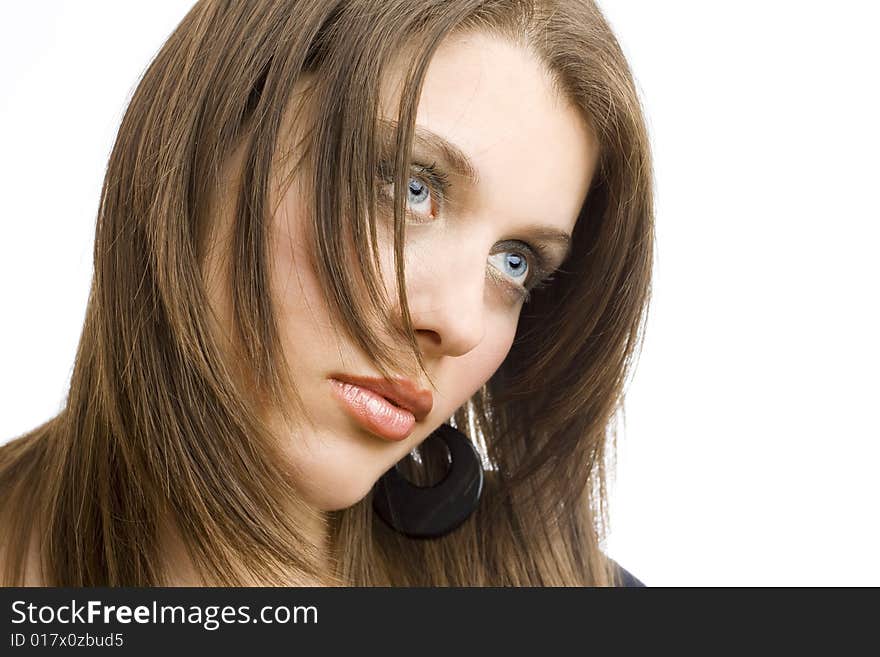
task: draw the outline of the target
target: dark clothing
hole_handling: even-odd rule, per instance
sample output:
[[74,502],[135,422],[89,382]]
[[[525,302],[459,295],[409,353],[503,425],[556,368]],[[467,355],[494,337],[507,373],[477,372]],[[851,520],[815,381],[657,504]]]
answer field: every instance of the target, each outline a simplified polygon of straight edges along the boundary
[[616,561],[612,560],[616,567],[617,568],[620,581],[619,587],[646,587],[646,585],[628,571],[618,564]]

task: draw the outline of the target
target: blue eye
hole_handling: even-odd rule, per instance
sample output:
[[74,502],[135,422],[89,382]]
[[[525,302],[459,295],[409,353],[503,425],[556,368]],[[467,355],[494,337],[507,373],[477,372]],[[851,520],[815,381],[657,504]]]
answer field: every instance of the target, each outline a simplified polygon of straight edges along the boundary
[[490,260],[494,258],[500,258],[500,263],[492,263],[493,269],[499,272],[510,291],[512,298],[527,303],[531,295],[531,291],[546,286],[552,278],[553,269],[549,255],[543,251],[540,246],[533,246],[521,241],[513,240],[501,244],[502,250],[490,256]]
[[502,256],[500,267],[503,273],[522,284],[529,278],[529,264],[527,259],[519,252],[515,250],[509,250],[494,254],[490,257],[494,258],[498,256]]
[[[552,278],[551,256],[539,245],[534,246],[518,240],[511,240],[501,244],[502,249],[489,257],[496,259],[492,267],[494,278],[506,288],[511,298],[516,301],[528,302],[532,290],[545,286]],[[406,212],[418,222],[420,217],[432,220],[441,213],[441,208],[445,205],[451,187],[446,173],[437,167],[436,163],[428,165],[415,163],[413,167],[414,175],[410,176],[407,183]],[[382,192],[386,199],[393,199],[394,189],[390,162],[382,161],[379,168],[379,175],[383,183]]]
[[[432,219],[438,214],[450,187],[446,174],[437,168],[436,164],[425,165],[413,164],[414,175],[410,176],[407,183],[407,195],[405,208],[412,216]],[[382,193],[386,198],[393,199],[394,193],[394,183],[392,179],[392,166],[387,160],[379,163],[379,179],[383,182]]]
[[[432,208],[430,188],[418,178],[410,176],[408,184],[408,202],[412,210],[418,214],[429,216],[433,215]],[[422,206],[427,200],[427,207]]]

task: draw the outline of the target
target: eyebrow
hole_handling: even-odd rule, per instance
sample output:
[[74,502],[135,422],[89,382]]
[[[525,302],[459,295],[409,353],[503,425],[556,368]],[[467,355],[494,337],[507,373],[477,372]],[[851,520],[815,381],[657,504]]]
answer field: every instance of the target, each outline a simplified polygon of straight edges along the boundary
[[[422,126],[416,125],[414,129],[413,144],[414,150],[427,150],[439,153],[449,169],[475,186],[480,183],[478,171],[472,161],[459,147],[437,134]],[[379,118],[378,122],[381,131],[382,143],[389,149],[394,147],[394,136],[398,125],[396,121]]]
[[[477,185],[480,180],[477,168],[462,149],[438,134],[420,125],[414,125],[413,150],[431,151],[439,154],[451,171],[467,180],[470,184]],[[561,260],[565,260],[570,253],[572,245],[572,236],[564,231],[548,227],[541,226],[525,228],[522,233],[537,242],[548,246],[553,245],[562,252]],[[387,150],[394,147],[394,138],[398,123],[393,120],[378,118],[381,142]]]
[[522,234],[531,238],[536,242],[548,245],[555,245],[561,252],[561,261],[566,260],[571,251],[572,245],[572,237],[567,233],[553,228],[545,227],[533,227],[522,230]]

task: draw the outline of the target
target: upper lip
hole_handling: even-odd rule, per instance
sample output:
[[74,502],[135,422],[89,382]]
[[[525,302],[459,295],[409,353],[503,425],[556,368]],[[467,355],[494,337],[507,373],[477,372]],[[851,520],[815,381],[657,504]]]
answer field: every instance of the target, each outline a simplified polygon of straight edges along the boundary
[[417,421],[423,421],[431,411],[433,406],[433,396],[430,390],[418,388],[414,383],[407,379],[397,378],[392,381],[384,378],[355,376],[346,374],[332,374],[331,378],[358,386],[373,391],[412,413]]

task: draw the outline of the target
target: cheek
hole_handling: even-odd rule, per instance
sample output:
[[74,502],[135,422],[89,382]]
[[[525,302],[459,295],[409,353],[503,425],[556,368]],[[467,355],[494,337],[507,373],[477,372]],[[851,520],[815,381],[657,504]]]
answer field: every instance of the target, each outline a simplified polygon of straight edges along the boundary
[[486,337],[477,348],[462,356],[455,358],[442,379],[448,393],[443,398],[444,402],[443,413],[446,417],[450,416],[481,388],[494,374],[508,355],[515,335],[516,325],[508,321],[499,320],[487,326]]
[[[511,306],[488,276],[485,281],[484,305],[481,310],[486,326],[483,340],[468,353],[449,359],[442,365],[439,380],[445,390],[443,412],[450,414],[470,398],[497,370],[508,355],[516,333],[521,306]],[[420,303],[433,297],[432,286],[438,285],[438,277],[445,277],[444,258],[436,256],[443,250],[422,233],[411,235],[412,227],[408,227],[408,243],[404,248],[407,290],[415,329],[420,327]],[[397,286],[394,272],[393,237],[380,231],[380,258],[388,292],[392,303],[396,303]]]
[[472,365],[474,369],[474,377],[478,376],[481,380],[480,386],[494,374],[508,355],[515,336],[517,325],[516,321],[512,321],[508,315],[499,315],[496,322],[490,324],[487,328],[486,337],[474,355],[474,361]]

